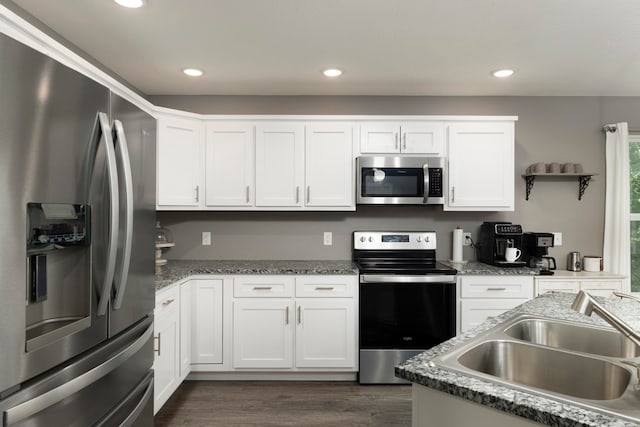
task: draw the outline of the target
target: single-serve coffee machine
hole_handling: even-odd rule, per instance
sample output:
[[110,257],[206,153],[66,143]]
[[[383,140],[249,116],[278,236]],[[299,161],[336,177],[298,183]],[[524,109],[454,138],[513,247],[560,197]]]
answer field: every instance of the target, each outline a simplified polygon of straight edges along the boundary
[[523,237],[524,245],[524,259],[529,267],[539,268],[542,275],[551,275],[556,268],[556,263],[555,258],[548,256],[548,248],[553,247],[554,245],[554,237],[553,233],[541,232],[526,232]]
[[523,233],[522,226],[508,222],[483,222],[480,228],[478,257],[479,261],[489,264],[502,267],[524,267],[526,263],[523,258],[522,254],[523,250]]

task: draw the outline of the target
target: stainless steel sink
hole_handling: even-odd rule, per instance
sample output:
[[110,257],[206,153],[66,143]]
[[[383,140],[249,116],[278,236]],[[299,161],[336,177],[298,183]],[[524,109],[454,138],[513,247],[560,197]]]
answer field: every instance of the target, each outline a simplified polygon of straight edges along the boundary
[[458,359],[459,363],[467,368],[512,382],[583,399],[606,400],[619,398],[626,390],[632,375],[626,368],[604,360],[527,344],[509,341],[487,341],[463,353]]
[[529,318],[516,322],[504,330],[505,334],[513,338],[545,346],[558,348],[592,354],[620,358],[631,359],[640,356],[640,347],[615,330],[585,326],[573,323],[547,319],[536,319]]
[[431,361],[432,366],[453,370],[474,377],[545,397],[640,422],[640,391],[633,390],[639,379],[636,370],[622,362],[640,356],[640,349],[617,332],[611,329],[529,315],[520,315],[512,318],[479,335],[474,338],[455,347]]

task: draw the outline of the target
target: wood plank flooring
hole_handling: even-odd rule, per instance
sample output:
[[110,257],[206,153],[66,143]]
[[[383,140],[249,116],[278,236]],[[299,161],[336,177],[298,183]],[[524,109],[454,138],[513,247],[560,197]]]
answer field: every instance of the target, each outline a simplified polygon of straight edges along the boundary
[[354,382],[301,382],[185,381],[158,413],[155,418],[155,427],[189,426],[203,427],[216,426],[362,426],[409,427],[411,423],[411,385],[360,385]]

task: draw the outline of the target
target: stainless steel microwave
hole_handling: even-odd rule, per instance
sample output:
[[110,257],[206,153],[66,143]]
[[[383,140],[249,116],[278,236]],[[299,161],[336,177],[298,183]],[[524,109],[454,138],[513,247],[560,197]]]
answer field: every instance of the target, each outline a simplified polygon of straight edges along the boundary
[[361,156],[356,159],[357,181],[357,204],[409,204],[413,205],[436,204],[444,204],[444,187],[445,159],[441,157],[411,157],[389,156]]

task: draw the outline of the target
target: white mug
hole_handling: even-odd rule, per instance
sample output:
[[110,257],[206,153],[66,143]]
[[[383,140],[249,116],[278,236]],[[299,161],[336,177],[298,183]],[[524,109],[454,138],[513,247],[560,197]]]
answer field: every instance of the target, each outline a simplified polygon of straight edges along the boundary
[[509,247],[511,248],[506,248],[505,253],[505,257],[506,261],[511,262],[513,262],[517,260],[521,255],[521,250],[517,248]]

